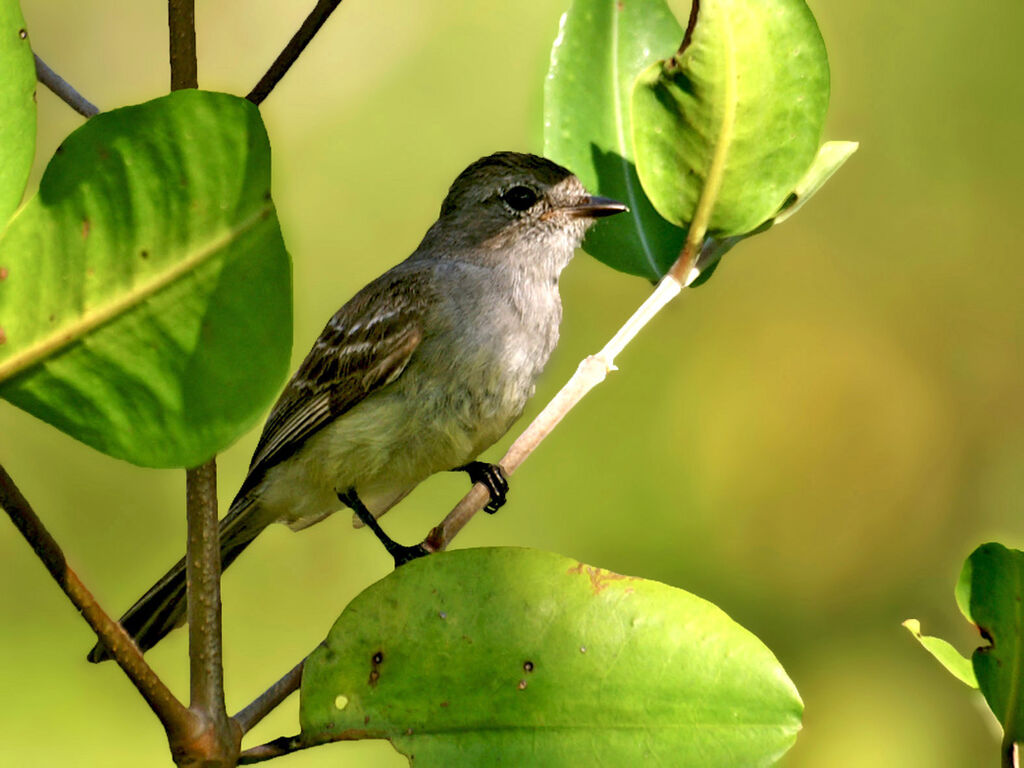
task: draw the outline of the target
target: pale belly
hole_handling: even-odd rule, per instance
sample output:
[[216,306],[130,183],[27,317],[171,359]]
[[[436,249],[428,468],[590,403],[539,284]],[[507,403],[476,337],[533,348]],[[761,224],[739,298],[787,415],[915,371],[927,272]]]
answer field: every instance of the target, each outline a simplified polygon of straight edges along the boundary
[[520,414],[526,397],[491,396],[478,390],[441,394],[407,381],[401,387],[382,391],[364,401],[309,438],[295,456],[268,471],[258,500],[266,515],[297,530],[313,524],[343,507],[336,494],[353,488],[375,517],[384,513],[430,475],[469,463],[502,436]]

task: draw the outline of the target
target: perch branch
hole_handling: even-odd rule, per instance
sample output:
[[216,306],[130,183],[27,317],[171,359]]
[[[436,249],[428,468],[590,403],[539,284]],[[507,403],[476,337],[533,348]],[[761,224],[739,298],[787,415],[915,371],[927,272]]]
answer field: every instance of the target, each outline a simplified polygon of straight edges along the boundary
[[[570,379],[512,445],[499,463],[507,474],[512,474],[552,431],[573,407],[610,372],[616,370],[614,359],[648,322],[698,276],[698,248],[688,242],[676,263],[652,293],[599,352],[584,359]],[[422,542],[423,547],[433,552],[445,549],[457,534],[488,501],[489,493],[483,484],[476,483],[437,527],[433,529]]]
[[37,80],[45,86],[73,109],[84,117],[89,118],[99,113],[99,109],[84,97],[45,63],[39,56],[35,55],[35,67]]
[[342,0],[319,0],[285,47],[246,98],[259,106],[288,71]]
[[104,611],[68,564],[60,547],[36,514],[4,468],[0,465],[0,504],[52,576],[100,639],[169,733],[186,734],[193,724],[192,714],[174,696],[145,661],[141,652],[127,633]]

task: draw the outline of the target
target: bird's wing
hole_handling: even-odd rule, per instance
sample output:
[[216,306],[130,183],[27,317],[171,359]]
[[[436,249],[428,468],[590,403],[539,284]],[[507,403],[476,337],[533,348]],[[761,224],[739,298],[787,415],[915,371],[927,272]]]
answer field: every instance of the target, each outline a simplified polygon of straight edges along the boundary
[[392,270],[363,288],[332,317],[302,364],[290,380],[268,417],[244,482],[236,498],[242,498],[258,484],[268,469],[293,454],[309,437],[372,393],[398,379],[424,336],[424,315],[432,300],[428,282],[407,271]]

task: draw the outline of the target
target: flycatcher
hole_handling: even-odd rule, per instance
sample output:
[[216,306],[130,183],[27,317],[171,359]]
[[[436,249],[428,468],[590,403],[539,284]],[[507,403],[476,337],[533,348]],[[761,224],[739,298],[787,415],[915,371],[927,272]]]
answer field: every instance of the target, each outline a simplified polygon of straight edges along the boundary
[[[332,317],[269,414],[244,482],[219,527],[222,568],[226,568],[269,523],[281,522],[298,531],[346,506],[377,533],[399,565],[424,551],[393,543],[375,521],[427,477],[439,471],[462,470],[491,490],[490,512],[502,504],[507,486],[500,469],[475,458],[501,437],[520,416],[555,345],[561,317],[558,280],[594,220],[627,210],[620,202],[590,195],[572,172],[539,156],[502,151],[474,162],[455,179],[441,207],[440,214],[412,255],[363,288]],[[185,620],[185,560],[181,560],[122,616],[121,623],[145,651]],[[110,657],[106,648],[98,643],[87,657],[95,663]]]

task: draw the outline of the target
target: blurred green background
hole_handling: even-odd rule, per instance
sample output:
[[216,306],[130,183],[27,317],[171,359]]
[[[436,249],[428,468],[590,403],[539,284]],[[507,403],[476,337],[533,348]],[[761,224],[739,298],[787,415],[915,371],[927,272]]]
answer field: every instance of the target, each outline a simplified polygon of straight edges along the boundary
[[[954,608],[952,589],[963,558],[982,540],[1024,544],[1024,314],[1019,230],[1024,166],[1024,83],[1019,42],[1024,6],[1016,0],[918,3],[812,1],[830,52],[834,92],[825,138],[860,140],[862,149],[797,218],[733,251],[710,283],[677,301],[617,360],[621,369],[590,395],[515,476],[510,504],[499,516],[475,519],[456,545],[521,545],[556,551],[611,569],[678,585],[715,602],[774,649],[806,701],[805,730],[783,764],[791,768],[997,765],[997,739],[979,697],[948,676],[899,625],[912,615],[968,652],[978,639]],[[481,3],[475,0],[346,0],[263,109],[275,151],[275,197],[294,264],[296,299],[295,362],[303,356],[330,313],[364,283],[409,253],[434,217],[449,182],[470,160],[498,149],[540,150],[541,86],[564,0]],[[117,668],[84,663],[93,638],[10,524],[0,527],[0,766],[169,766],[162,731]],[[183,552],[183,472],[142,470],[105,458],[0,402],[0,457],[66,550],[73,565],[110,610],[119,613]],[[303,534],[270,529],[224,578],[228,709],[244,705],[320,640],[347,601],[390,568],[382,549],[341,514]],[[21,0],[36,51],[102,109],[145,100],[167,91],[165,3]],[[222,0],[197,4],[201,86],[245,94],[313,3]],[[527,416],[533,415],[587,354],[597,350],[651,288],[581,254],[563,277],[563,339]],[[462,475],[432,478],[385,520],[398,540],[419,539],[466,489]],[[402,766],[406,762],[385,743],[335,744],[288,758],[288,766]],[[80,119],[41,87],[37,172]],[[177,692],[187,694],[186,637],[180,630],[148,656]],[[221,500],[226,505],[241,480],[257,436],[253,432],[220,458]],[[251,744],[297,730],[295,698],[251,735]]]

